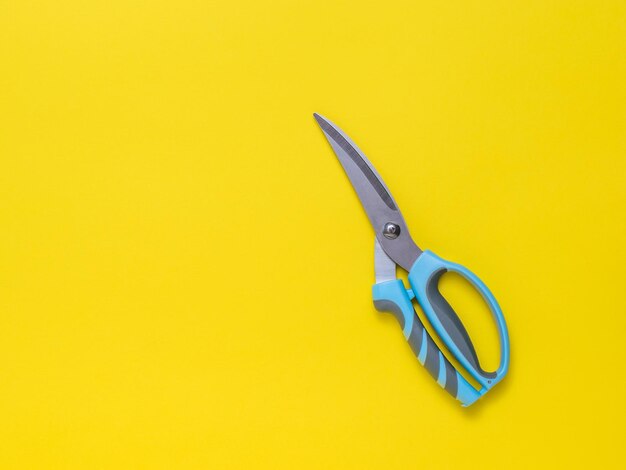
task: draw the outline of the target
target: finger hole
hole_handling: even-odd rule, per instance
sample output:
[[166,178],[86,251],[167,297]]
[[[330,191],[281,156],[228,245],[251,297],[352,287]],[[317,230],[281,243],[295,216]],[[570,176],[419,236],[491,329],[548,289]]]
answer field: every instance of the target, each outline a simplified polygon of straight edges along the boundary
[[454,272],[447,272],[441,276],[438,285],[439,291],[458,315],[466,329],[476,351],[481,368],[486,371],[494,371],[498,368],[500,360],[500,346],[497,325],[487,304],[478,290],[464,277]]

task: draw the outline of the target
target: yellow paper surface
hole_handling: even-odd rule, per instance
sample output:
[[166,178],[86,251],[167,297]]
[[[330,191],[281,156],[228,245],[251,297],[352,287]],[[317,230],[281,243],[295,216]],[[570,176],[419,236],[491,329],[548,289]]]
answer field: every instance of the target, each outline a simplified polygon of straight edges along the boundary
[[[626,8],[623,1],[342,2],[334,1],[49,1],[0,1],[0,467],[4,469],[235,468],[624,468],[626,314],[623,267],[626,260]],[[393,316],[378,314],[372,306],[373,229],[311,113],[319,112],[343,127],[371,159],[396,198],[418,244],[475,271],[497,295],[509,324],[512,352],[509,376],[477,404],[464,410],[442,390],[413,357]],[[497,345],[489,319],[462,311],[476,299],[457,279],[443,281],[488,366],[497,364]]]

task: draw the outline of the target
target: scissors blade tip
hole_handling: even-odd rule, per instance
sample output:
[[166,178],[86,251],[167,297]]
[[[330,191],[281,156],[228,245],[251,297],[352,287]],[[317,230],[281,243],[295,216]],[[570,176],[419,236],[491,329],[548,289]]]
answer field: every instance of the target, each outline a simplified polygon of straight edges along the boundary
[[322,125],[322,123],[326,123],[326,119],[319,114],[317,113],[313,113],[313,117],[315,118],[318,123],[318,124]]

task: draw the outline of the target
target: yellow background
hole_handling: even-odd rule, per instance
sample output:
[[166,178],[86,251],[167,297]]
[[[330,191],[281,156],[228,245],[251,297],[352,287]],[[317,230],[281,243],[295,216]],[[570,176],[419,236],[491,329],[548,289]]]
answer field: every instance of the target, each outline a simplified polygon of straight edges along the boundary
[[[624,404],[626,141],[626,7],[622,1],[276,2],[86,0],[62,1],[0,1],[0,468],[538,468],[624,468]],[[477,272],[498,297],[508,319],[512,348],[511,373],[488,396],[467,410],[444,393],[416,361],[393,317],[377,313],[372,306],[373,232],[345,176],[311,114],[317,110],[339,124],[370,157],[397,199],[418,243]],[[470,330],[488,364],[496,363],[492,326],[478,315],[469,315]],[[461,304],[473,303],[470,293],[449,281]]]

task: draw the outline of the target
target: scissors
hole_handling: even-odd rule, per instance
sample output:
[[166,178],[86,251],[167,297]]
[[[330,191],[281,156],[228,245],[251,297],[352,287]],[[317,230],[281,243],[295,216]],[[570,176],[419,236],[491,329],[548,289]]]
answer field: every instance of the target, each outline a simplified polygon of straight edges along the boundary
[[[429,250],[421,250],[412,239],[399,208],[382,179],[363,153],[342,130],[326,118],[315,112],[314,116],[348,176],[362,204],[375,231],[375,283],[372,290],[375,308],[382,312],[391,312],[399,322],[405,337],[418,360],[438,383],[444,389],[464,406],[469,406],[487,392],[506,375],[509,365],[509,340],[507,326],[502,312],[494,296],[483,282],[473,273],[461,265],[444,260]],[[439,291],[438,284],[442,275],[449,271],[461,275],[479,292],[489,308],[497,324],[501,351],[499,368],[492,372],[483,370],[478,359],[475,348],[460,318]],[[471,385],[448,360],[432,338],[414,309],[412,301],[415,297],[428,321],[447,349],[479,385],[478,389]],[[407,271],[410,288],[406,288],[402,280],[396,278],[397,264]]]

